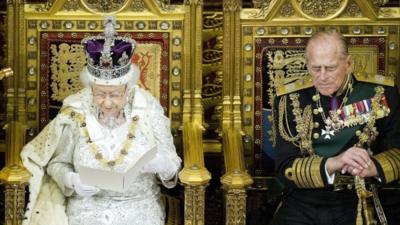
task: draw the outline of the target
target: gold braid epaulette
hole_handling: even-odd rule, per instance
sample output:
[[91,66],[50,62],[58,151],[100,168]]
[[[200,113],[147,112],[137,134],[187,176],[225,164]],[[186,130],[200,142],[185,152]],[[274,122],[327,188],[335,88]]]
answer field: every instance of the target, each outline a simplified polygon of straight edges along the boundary
[[400,178],[400,150],[395,148],[394,148],[381,153],[374,156],[374,157],[382,167],[386,183],[389,183]]
[[393,77],[388,76],[384,76],[376,74],[360,73],[355,73],[354,76],[357,81],[368,83],[376,84],[380,85],[389,86],[393,87],[395,85],[395,81]]
[[310,75],[305,76],[305,77],[277,86],[276,91],[277,96],[281,96],[286,95],[290,93],[296,92],[302,90],[313,87],[313,83],[312,79]]
[[290,180],[294,182],[297,187],[302,188],[320,188],[324,187],[324,183],[321,174],[320,169],[323,158],[319,156],[313,155],[315,156],[311,156],[303,158],[299,158],[295,159],[291,167],[285,170],[285,176]]

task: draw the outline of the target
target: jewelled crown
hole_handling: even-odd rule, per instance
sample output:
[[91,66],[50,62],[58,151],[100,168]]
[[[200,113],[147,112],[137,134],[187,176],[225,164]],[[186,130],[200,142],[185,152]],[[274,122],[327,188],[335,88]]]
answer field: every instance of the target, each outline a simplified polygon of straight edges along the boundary
[[116,27],[116,22],[115,17],[109,16],[104,19],[104,35],[93,36],[87,37],[82,40],[82,44],[85,50],[87,59],[87,69],[91,76],[96,80],[102,80],[106,82],[123,77],[130,71],[131,63],[131,58],[134,52],[137,43],[132,39],[128,37],[117,36]]

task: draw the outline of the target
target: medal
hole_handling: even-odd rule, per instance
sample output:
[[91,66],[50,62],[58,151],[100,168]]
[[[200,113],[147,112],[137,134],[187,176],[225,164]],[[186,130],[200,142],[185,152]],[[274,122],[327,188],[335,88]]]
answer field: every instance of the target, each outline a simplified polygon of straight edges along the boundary
[[323,133],[320,135],[324,136],[325,135],[324,139],[331,139],[331,136],[334,136],[334,130],[330,130],[330,127],[326,126],[325,125],[325,129],[321,129],[321,133]]

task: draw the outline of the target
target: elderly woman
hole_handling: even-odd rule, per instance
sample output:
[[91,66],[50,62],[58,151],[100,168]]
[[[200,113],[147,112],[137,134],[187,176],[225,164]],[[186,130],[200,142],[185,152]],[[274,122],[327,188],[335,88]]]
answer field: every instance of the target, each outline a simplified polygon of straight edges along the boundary
[[[106,18],[104,36],[90,37],[83,40],[87,56],[87,65],[81,73],[81,79],[86,87],[77,93],[66,98],[59,114],[34,140],[25,146],[21,155],[25,166],[33,175],[30,181],[30,201],[28,205],[24,224],[88,225],[147,225],[164,225],[164,208],[160,200],[160,191],[157,181],[157,176],[167,188],[174,187],[181,161],[176,153],[170,131],[169,121],[159,103],[153,96],[136,85],[139,75],[139,69],[130,63],[136,43],[131,39],[115,36],[115,19]],[[146,163],[136,176],[125,192],[103,189],[83,183],[79,174],[81,167],[87,167],[106,171],[123,172],[139,160],[141,156],[155,147],[157,151],[153,159]]]

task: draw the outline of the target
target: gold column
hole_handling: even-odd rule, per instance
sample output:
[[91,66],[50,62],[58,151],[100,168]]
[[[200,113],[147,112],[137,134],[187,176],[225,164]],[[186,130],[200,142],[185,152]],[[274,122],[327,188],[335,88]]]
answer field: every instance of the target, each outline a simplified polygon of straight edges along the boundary
[[204,220],[205,194],[205,189],[212,176],[204,166],[204,161],[203,140],[202,135],[204,130],[203,123],[203,110],[201,101],[202,75],[202,24],[203,2],[200,0],[185,0],[184,41],[184,65],[183,88],[183,125],[182,129],[183,133],[184,161],[184,168],[180,173],[179,177],[185,188],[185,210],[184,221],[185,225],[204,225]]
[[204,224],[204,217],[205,195],[205,185],[185,185],[185,209],[184,207],[185,213],[185,225]]
[[7,149],[6,150],[6,165],[0,172],[0,180],[5,183],[5,225],[18,225],[22,224],[22,220],[24,215],[25,197],[25,188],[28,183],[30,176],[29,172],[22,166],[19,157],[19,153],[24,143],[25,135],[25,128],[23,124],[15,121],[10,121],[6,126]]
[[222,186],[225,192],[225,211],[226,209],[225,222],[226,225],[244,225],[246,222],[246,187],[253,183],[253,179],[247,172],[245,168],[242,141],[241,115],[240,80],[241,46],[240,48],[241,39],[240,20],[241,0],[224,0],[223,4],[224,16],[224,33],[223,62],[223,72],[224,76],[223,83],[223,102],[222,125],[222,143],[226,168],[226,172],[221,178]]
[[241,133],[236,129],[232,127],[223,130],[223,147],[226,170],[226,173],[221,178],[222,186],[225,192],[225,212],[226,210],[225,221],[225,225],[244,225],[246,222],[246,187],[253,183],[253,179],[247,172],[244,165],[244,160]]
[[9,0],[7,3],[7,28],[8,36],[7,40],[8,52],[8,64],[16,75],[6,80],[7,96],[7,121],[9,121],[6,126],[6,166],[0,172],[0,178],[1,182],[5,183],[5,225],[18,225],[22,224],[24,212],[25,198],[25,188],[28,182],[30,175],[27,170],[23,167],[19,156],[22,148],[25,143],[25,129],[24,125],[25,119],[25,94],[24,63],[21,56],[24,54],[25,44],[23,40],[25,34],[23,30],[24,26],[24,20],[23,16],[24,8],[24,0]]
[[9,183],[5,185],[5,224],[8,225],[21,225],[24,214],[25,198],[25,186],[16,184],[11,184]]
[[225,224],[245,224],[246,222],[246,190],[242,188],[237,189],[233,188],[228,188],[225,193],[226,215],[226,220]]

